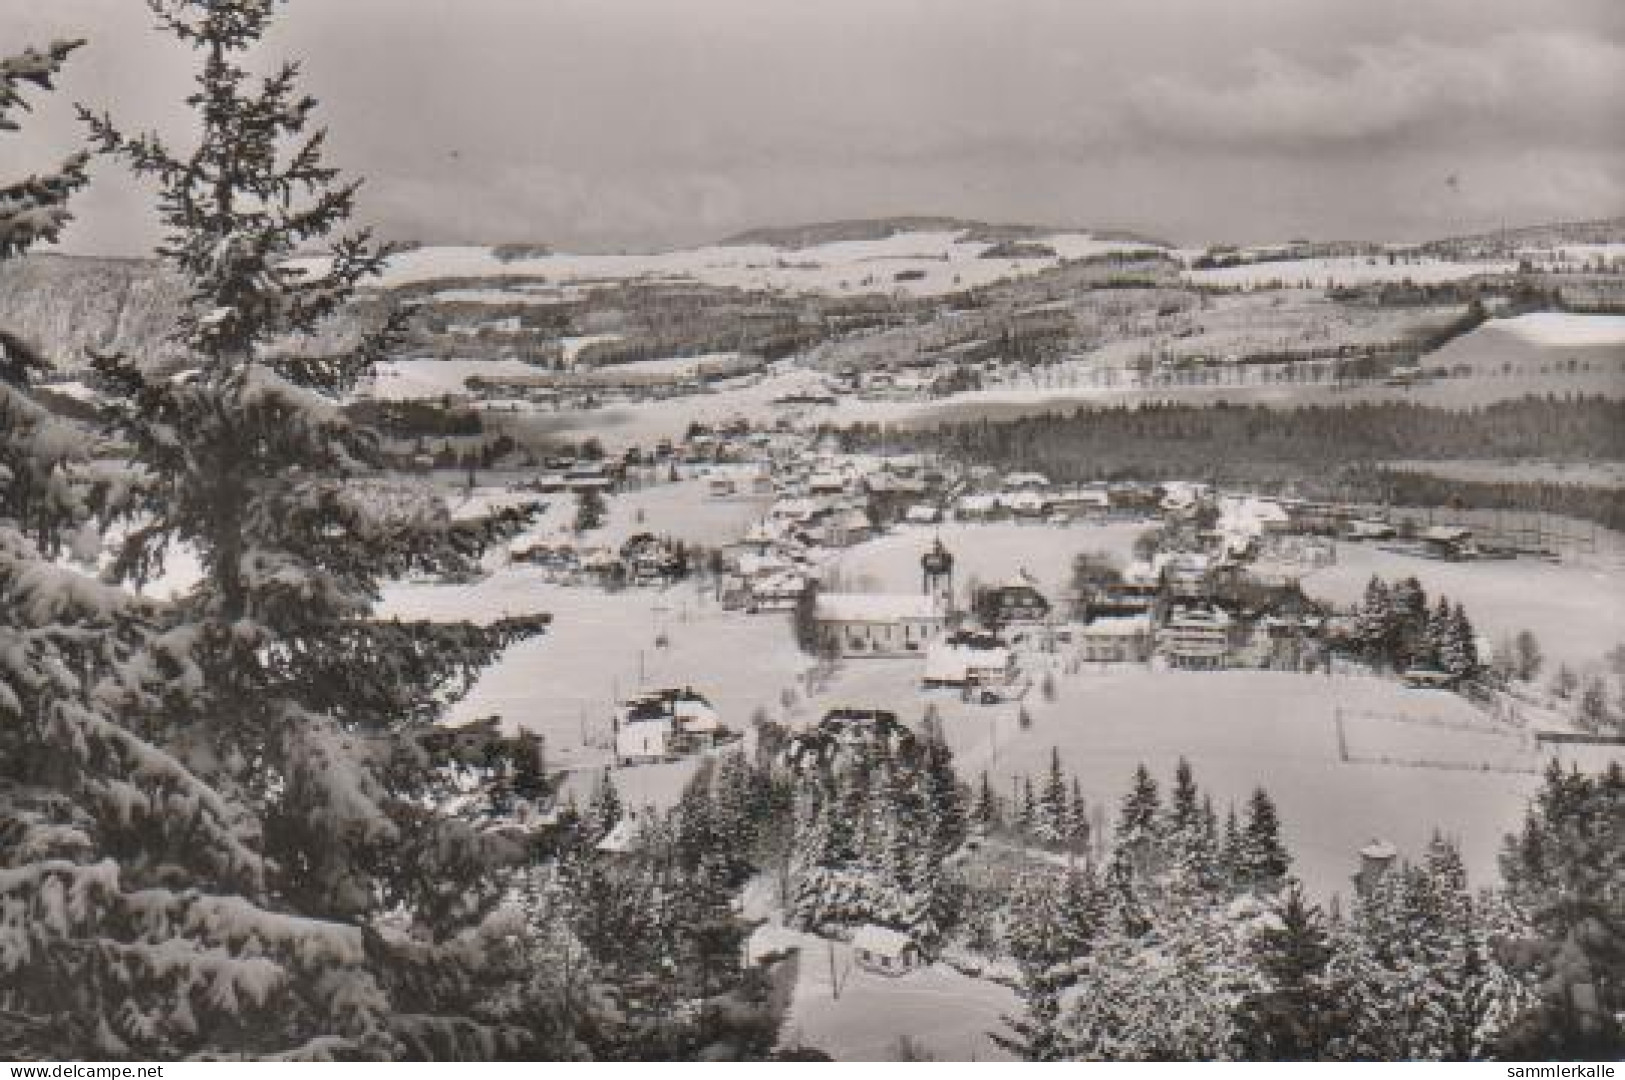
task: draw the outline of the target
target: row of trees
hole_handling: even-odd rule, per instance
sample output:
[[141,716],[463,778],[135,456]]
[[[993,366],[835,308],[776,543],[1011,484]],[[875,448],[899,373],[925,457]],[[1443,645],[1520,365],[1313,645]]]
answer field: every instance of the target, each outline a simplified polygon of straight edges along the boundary
[[970,808],[970,821],[983,832],[1008,834],[1021,843],[1079,855],[1089,853],[1091,837],[1090,807],[1083,795],[1077,776],[1068,777],[1062,768],[1059,751],[1053,747],[1049,769],[1036,786],[1030,775],[1013,780],[1014,791],[1008,800],[996,793],[987,772],[981,773]]
[[1350,644],[1365,660],[1400,673],[1412,669],[1437,670],[1461,679],[1473,677],[1481,668],[1476,634],[1461,604],[1452,605],[1444,595],[1431,603],[1420,582],[1414,576],[1387,583],[1374,574],[1367,584],[1361,604],[1356,611]]
[[1473,893],[1455,846],[1437,835],[1416,864],[1395,864],[1362,877],[1351,905],[1324,910],[1309,902],[1287,873],[1277,841],[1261,845],[1271,872],[1246,883],[1215,880],[1165,838],[1161,858],[1144,859],[1146,822],[1160,820],[1163,838],[1179,836],[1177,806],[1202,805],[1184,769],[1168,811],[1148,816],[1152,787],[1142,773],[1122,805],[1114,854],[1103,876],[1087,865],[1028,872],[1009,901],[1009,949],[1021,968],[1024,1010],[1000,1039],[1029,1060],[1427,1060],[1609,1058],[1619,1054],[1622,952],[1620,829],[1625,828],[1625,775],[1617,765],[1596,777],[1552,766],[1521,834],[1509,838],[1502,862],[1505,890]]
[[942,878],[943,861],[962,844],[966,829],[965,801],[946,745],[936,738],[918,739],[886,714],[858,719],[830,718],[810,733],[795,736],[787,752],[794,779],[794,812],[787,912],[791,922],[808,929],[876,923],[908,933],[925,948],[934,946],[951,917]]
[[[1333,476],[1352,461],[1479,459],[1616,460],[1625,454],[1625,403],[1601,397],[1532,397],[1466,409],[1447,409],[1410,403],[1374,403],[1287,409],[1220,403],[1209,406],[1162,404],[1076,409],[1072,414],[966,421],[903,434],[913,445],[1004,470],[1037,469],[1059,483],[1128,476],[1151,478],[1211,476],[1217,462],[1233,475],[1256,466],[1287,467],[1297,476]],[[854,442],[878,445],[886,436],[894,447],[900,435],[859,426],[850,432]]]

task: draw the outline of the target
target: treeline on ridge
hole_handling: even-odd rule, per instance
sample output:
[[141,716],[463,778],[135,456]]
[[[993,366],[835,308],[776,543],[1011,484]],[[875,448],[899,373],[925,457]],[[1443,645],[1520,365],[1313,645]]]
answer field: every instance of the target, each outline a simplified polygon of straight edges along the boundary
[[1466,409],[1448,409],[1405,402],[1367,403],[1285,409],[1220,402],[1207,406],[1163,403],[1105,408],[1080,408],[1070,413],[997,420],[984,418],[898,432],[867,423],[844,429],[845,442],[854,447],[886,445],[939,452],[996,468],[1040,470],[1056,482],[1114,479],[1214,478],[1266,478],[1273,472],[1296,477],[1320,475],[1347,465],[1395,460],[1496,459],[1625,460],[1625,402],[1594,396],[1533,396]]

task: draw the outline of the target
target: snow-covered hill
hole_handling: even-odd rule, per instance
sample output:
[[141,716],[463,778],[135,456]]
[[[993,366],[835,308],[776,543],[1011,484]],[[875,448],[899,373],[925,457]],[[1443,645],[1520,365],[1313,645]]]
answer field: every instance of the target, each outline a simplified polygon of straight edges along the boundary
[[[711,286],[831,296],[902,292],[912,296],[938,295],[1049,270],[1064,261],[1114,252],[1145,251],[1155,245],[1129,239],[1106,239],[1084,232],[1038,233],[1017,243],[998,240],[983,231],[968,227],[897,232],[869,239],[834,240],[792,249],[767,243],[725,243],[692,249],[645,254],[582,255],[552,252],[516,255],[499,248],[476,246],[428,246],[393,256],[380,284],[386,287],[419,286],[439,281],[501,280],[505,287],[462,293],[458,299],[510,303],[557,298],[549,292],[592,284],[691,282]],[[306,263],[317,271],[319,261]]]

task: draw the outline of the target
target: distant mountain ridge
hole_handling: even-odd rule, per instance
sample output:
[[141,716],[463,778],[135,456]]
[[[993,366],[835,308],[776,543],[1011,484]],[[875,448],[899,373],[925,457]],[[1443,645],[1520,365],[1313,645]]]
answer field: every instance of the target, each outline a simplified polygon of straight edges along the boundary
[[[86,367],[90,350],[139,354],[158,365],[179,357],[168,337],[184,294],[182,284],[166,273],[154,259],[35,254],[0,265],[0,326],[68,372]],[[1045,237],[1085,234],[1098,240],[1166,248],[1165,242],[1127,231],[1023,225],[997,225],[941,215],[909,215],[751,229],[719,242],[723,245],[772,247],[793,250],[843,242],[875,242],[911,232],[952,232],[972,241],[995,245],[1037,241]],[[1495,232],[1432,241],[1422,246],[1446,258],[1459,251],[1512,246],[1547,247],[1562,244],[1625,243],[1625,216],[1591,221],[1526,225]],[[547,254],[552,249],[537,242],[486,247],[499,262]],[[890,273],[876,277],[882,288],[894,284]]]
[[90,352],[142,354],[161,363],[179,353],[168,337],[185,296],[181,282],[163,270],[155,259],[119,258],[34,254],[0,264],[0,326],[50,359],[58,368],[74,370],[88,366]]
[[1031,239],[1060,234],[1086,234],[1097,239],[1142,243],[1149,247],[1167,248],[1173,246],[1164,241],[1127,230],[1012,224],[996,224],[947,216],[923,215],[904,215],[878,218],[847,219],[793,225],[759,227],[731,235],[717,242],[719,246],[768,246],[793,250],[831,243],[875,241],[910,232],[963,232],[968,240],[991,243]]

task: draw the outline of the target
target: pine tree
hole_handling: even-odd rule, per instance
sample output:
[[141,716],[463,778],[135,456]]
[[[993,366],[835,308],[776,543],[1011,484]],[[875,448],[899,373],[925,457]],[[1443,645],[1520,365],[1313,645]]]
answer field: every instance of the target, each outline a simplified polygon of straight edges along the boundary
[[980,775],[971,814],[971,821],[984,832],[1001,824],[998,799],[994,791],[987,771],[983,770]]
[[[48,364],[12,336],[0,333],[0,913],[0,1052],[16,1058],[164,1056],[204,1048],[298,1047],[312,1030],[340,1031],[371,1048],[382,1002],[358,964],[362,941],[345,927],[309,925],[259,907],[268,867],[238,809],[121,713],[119,697],[128,685],[127,660],[144,645],[153,606],[55,563],[63,553],[88,554],[76,540],[95,531],[99,499],[94,436],[46,413],[27,394],[28,381]],[[74,157],[55,173],[0,187],[0,259],[15,256],[36,242],[53,240],[68,219],[67,200],[84,182],[84,158]],[[0,61],[0,130],[11,131],[28,87],[46,89],[78,42],[62,42]],[[305,981],[318,975],[343,984],[353,1006],[346,1017],[320,1016],[331,1005]],[[276,1012],[258,1035],[242,1037],[239,999]],[[252,953],[231,935],[256,926],[260,939]]]
[[1237,889],[1244,886],[1244,840],[1239,820],[1233,803],[1227,809],[1219,855],[1219,871],[1226,888]]
[[1613,718],[1610,711],[1605,684],[1600,676],[1592,676],[1583,683],[1576,709],[1576,724],[1584,731],[1595,734],[1603,733],[1612,726]]
[[1290,858],[1280,838],[1278,815],[1273,801],[1262,788],[1257,788],[1250,798],[1242,834],[1240,871],[1244,882],[1255,891],[1273,892],[1283,884],[1290,868]]
[[1428,625],[1428,603],[1426,593],[1418,579],[1412,576],[1398,581],[1392,588],[1389,598],[1391,621],[1387,637],[1389,662],[1397,669],[1412,667],[1418,654],[1423,651]]
[[[129,717],[178,753],[259,828],[277,877],[266,889],[302,915],[368,928],[387,911],[416,923],[423,942],[445,942],[474,925],[501,895],[490,869],[503,857],[494,840],[436,811],[436,777],[409,726],[433,720],[507,644],[543,625],[529,618],[482,628],[380,620],[371,615],[383,580],[408,571],[467,574],[484,548],[530,520],[531,509],[465,523],[432,506],[404,508],[369,493],[370,479],[388,466],[375,434],[354,424],[324,396],[353,384],[388,347],[400,325],[394,317],[351,334],[333,328],[358,286],[381,270],[386,256],[365,231],[343,234],[358,189],[324,161],[325,132],[309,127],[317,102],[298,90],[297,64],[254,76],[248,57],[271,27],[274,0],[152,0],[160,26],[200,57],[192,106],[200,134],[191,150],[177,150],[155,135],[125,136],[109,118],[80,110],[98,149],[157,185],[166,234],[158,253],[188,290],[173,338],[189,357],[182,377],[150,373],[138,357],[103,356],[95,364],[112,404],[107,417],[138,472],[133,509],[139,521],[118,550],[112,572],[127,581],[146,581],[176,546],[191,547],[202,562],[203,580],[159,615],[160,628],[138,660],[145,675],[122,706]],[[379,961],[397,1005],[387,1027],[397,1046],[420,1056],[493,1053],[508,1035],[479,1022],[440,946],[414,944],[382,952]],[[324,243],[326,256],[298,263],[293,255]],[[317,351],[314,341],[336,333],[340,344]]]
[[608,835],[621,820],[625,812],[623,804],[611,774],[607,769],[596,780],[586,813],[586,821],[589,828],[589,835],[594,843]]
[[1023,837],[1029,837],[1034,831],[1038,814],[1038,808],[1030,775],[1023,776],[1016,808],[1014,824],[1016,831]]
[[603,496],[595,489],[588,488],[578,492],[574,527],[576,532],[581,533],[598,529],[603,525],[606,513],[606,505]]
[[1062,843],[1067,833],[1066,822],[1068,803],[1068,791],[1057,748],[1052,748],[1050,766],[1038,798],[1034,833],[1042,843],[1054,845]]
[[1022,972],[1018,991],[1023,1007],[1022,1016],[1005,1018],[1007,1032],[993,1034],[994,1041],[1026,1061],[1062,1061],[1066,1055],[1060,1028],[1060,996],[1066,982],[1058,968],[1071,957],[1074,944],[1068,934],[1063,908],[1061,884],[1053,873],[1027,873],[1018,878],[1012,890],[1008,920],[1008,950]]
[[1064,840],[1069,851],[1076,855],[1084,854],[1090,849],[1091,831],[1088,814],[1088,805],[1085,799],[1078,779],[1074,777],[1071,782],[1070,793],[1065,821]]
[[[26,394],[27,379],[46,365],[17,339],[0,332],[0,913],[0,1053],[17,1058],[286,1054],[298,1057],[378,1056],[399,1046],[387,1029],[389,1002],[367,964],[363,935],[357,927],[304,918],[272,905],[273,864],[264,854],[258,821],[138,717],[142,668],[161,629],[159,606],[58,565],[56,556],[92,557],[103,516],[124,507],[104,497],[129,481],[94,435],[44,413]],[[67,198],[83,184],[85,159],[76,155],[58,171],[0,188],[0,259],[56,237],[68,219]],[[77,41],[0,60],[0,130],[10,130],[26,86],[47,89]],[[189,668],[179,662],[162,670],[184,680]]]
[[1373,575],[1367,583],[1362,603],[1356,616],[1355,637],[1363,653],[1371,660],[1386,659],[1389,653],[1393,623],[1393,612],[1388,589],[1379,577]]
[[1161,824],[1161,804],[1157,784],[1143,763],[1137,766],[1130,791],[1122,800],[1114,835],[1115,850],[1137,874],[1147,875],[1155,872],[1160,862]]
[[1461,678],[1470,678],[1478,673],[1481,665],[1477,642],[1477,635],[1462,605],[1458,601],[1453,610],[1449,639],[1449,649],[1447,657],[1447,671]]
[[1248,996],[1237,1011],[1237,1023],[1243,1058],[1258,1061],[1309,1061],[1326,1059],[1345,1025],[1339,1010],[1339,993],[1327,970],[1334,953],[1319,909],[1307,904],[1299,887],[1289,889],[1279,911],[1279,924],[1261,931],[1253,949],[1268,988]]
[[1616,1059],[1625,1053],[1625,1026],[1616,1019],[1625,1007],[1625,986],[1607,975],[1625,967],[1625,901],[1618,884],[1625,879],[1625,770],[1615,761],[1599,776],[1566,769],[1553,759],[1519,833],[1507,837],[1500,863],[1508,899],[1528,924],[1535,955],[1530,966],[1544,976],[1539,1002],[1514,1024],[1501,1051],[1524,1061],[1569,1053],[1596,1059]]
[[1441,596],[1428,622],[1422,645],[1414,661],[1414,666],[1425,669],[1450,671],[1448,664],[1452,655],[1455,628],[1453,614],[1447,598]]
[[939,737],[927,740],[920,745],[919,773],[921,780],[919,796],[926,833],[933,856],[938,862],[949,857],[964,841],[968,826],[965,799],[953,763],[952,754],[945,741]]
[[1189,763],[1182,755],[1176,767],[1175,777],[1165,830],[1171,836],[1193,833],[1199,826],[1201,810],[1200,795]]

